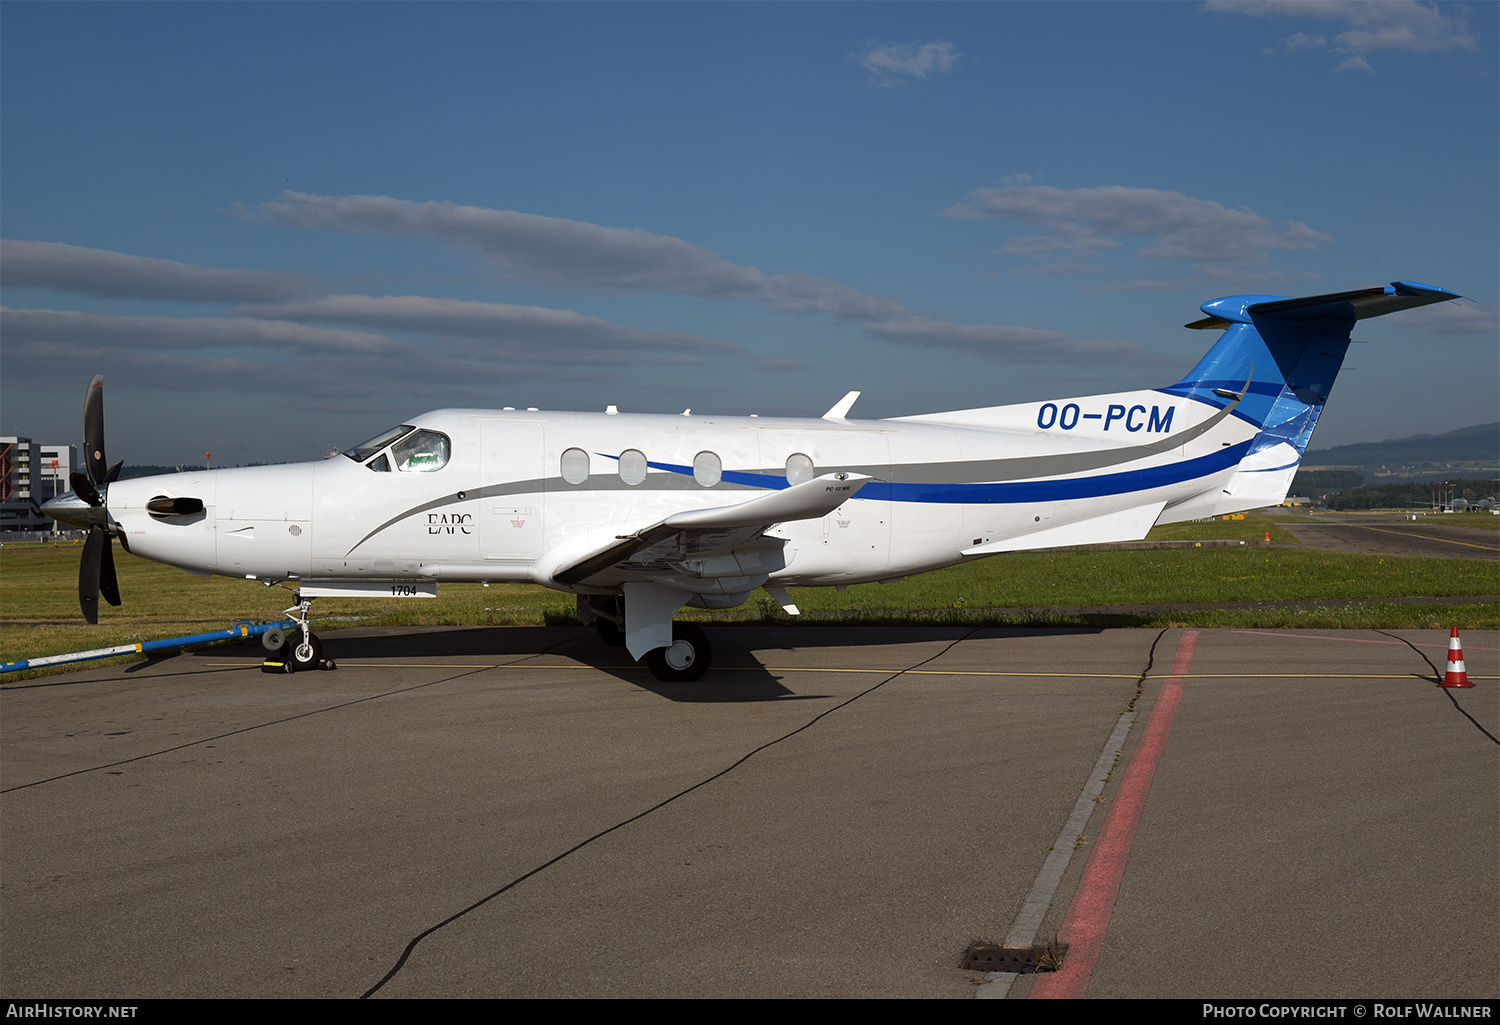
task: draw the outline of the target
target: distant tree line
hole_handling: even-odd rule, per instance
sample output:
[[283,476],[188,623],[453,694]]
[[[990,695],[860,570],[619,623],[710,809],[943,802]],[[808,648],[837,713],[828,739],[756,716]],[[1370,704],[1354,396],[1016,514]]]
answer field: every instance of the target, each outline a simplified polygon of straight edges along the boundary
[[[203,464],[165,465],[156,465],[146,464],[133,466],[128,464],[122,468],[119,479],[126,479],[177,473],[188,473],[202,471],[208,468]],[[282,465],[279,463],[251,462],[244,464],[233,464],[247,466]],[[225,464],[216,468],[231,468],[229,464]]]
[[[1353,487],[1328,493],[1324,504],[1328,509],[1343,510],[1429,506],[1433,503],[1434,491],[1432,482],[1405,482]],[[1495,492],[1495,481],[1490,479],[1471,479],[1456,478],[1448,480],[1446,490],[1442,481],[1438,483],[1440,502],[1444,489],[1453,499],[1467,497],[1471,503],[1488,497]],[[1342,471],[1316,471],[1330,473]]]
[[127,479],[165,474],[200,471],[206,468],[203,464],[178,466],[174,465],[135,465],[125,464],[120,474],[120,479]]
[[1364,482],[1364,475],[1357,470],[1333,469],[1331,470],[1299,470],[1294,478],[1291,488],[1291,495],[1315,497],[1331,492],[1360,487]]

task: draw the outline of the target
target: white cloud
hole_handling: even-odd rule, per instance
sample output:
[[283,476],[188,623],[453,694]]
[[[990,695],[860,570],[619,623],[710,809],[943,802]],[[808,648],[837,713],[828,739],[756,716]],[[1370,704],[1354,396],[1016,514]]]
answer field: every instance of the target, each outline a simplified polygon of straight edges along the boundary
[[1020,362],[1045,362],[1086,359],[1096,362],[1141,364],[1142,354],[1138,347],[1130,344],[1078,338],[1063,332],[1016,327],[960,324],[935,318],[913,316],[866,324],[866,330],[886,341],[925,348],[941,348],[988,357],[999,357]]
[[307,281],[291,273],[200,266],[59,243],[6,239],[0,241],[0,284],[11,288],[32,287],[90,296],[142,298],[192,302],[237,302],[274,301],[296,297],[309,291]]
[[263,212],[272,219],[294,227],[350,233],[427,239],[480,252],[520,279],[536,283],[602,289],[671,291],[720,298],[753,297],[765,288],[765,276],[757,270],[732,264],[713,252],[669,236],[517,212],[429,201],[415,202],[380,196],[322,196],[286,191],[280,200],[263,204]]
[[1321,35],[1310,35],[1299,32],[1286,37],[1283,41],[1284,48],[1291,50],[1298,50],[1308,48],[1320,48],[1326,46],[1326,38]]
[[14,308],[0,308],[0,332],[5,336],[7,360],[19,345],[73,342],[86,345],[146,350],[165,349],[230,349],[242,347],[329,351],[360,354],[387,353],[410,349],[405,343],[380,335],[342,329],[312,326],[285,321],[244,318],[182,318],[151,316],[128,316],[80,311]]
[[870,84],[885,88],[897,87],[912,79],[925,80],[932,74],[949,72],[956,64],[961,55],[952,43],[937,41],[926,43],[869,43],[861,53],[850,56],[870,73]]
[[[1477,38],[1470,29],[1462,5],[1441,6],[1412,0],[1205,0],[1204,9],[1263,18],[1289,18],[1340,22],[1342,28],[1328,52],[1342,59],[1336,70],[1373,70],[1363,55],[1380,50],[1398,50],[1420,53],[1459,49],[1477,50]],[[1280,47],[1285,50],[1320,49],[1326,45],[1325,37],[1298,32],[1285,38]]]
[[[340,402],[373,396],[431,396],[451,405],[457,395],[492,404],[498,387],[539,380],[620,380],[621,371],[637,365],[699,364],[730,356],[762,369],[757,358],[733,343],[670,332],[638,331],[570,312],[530,307],[503,307],[481,316],[471,307],[488,305],[419,297],[341,297],[283,308],[281,316],[249,315],[221,318],[134,317],[90,312],[0,308],[7,374],[33,381],[55,380],[60,368],[70,366],[112,375],[137,387],[311,396]],[[411,334],[410,340],[342,327],[297,322],[299,314],[308,320],[329,319]]]
[[[712,251],[674,237],[523,213],[434,202],[413,202],[378,196],[333,197],[287,192],[277,201],[263,205],[265,214],[278,222],[300,228],[417,238],[479,252],[519,279],[556,287],[677,293],[713,299],[753,301],[783,314],[819,314],[860,324],[874,337],[903,341],[889,325],[920,321],[930,325],[948,324],[959,332],[983,328],[916,316],[910,308],[890,298],[871,295],[827,279],[797,272],[769,275],[756,268],[734,264]],[[969,351],[1028,360],[1067,358],[1066,351],[1015,344],[1020,336],[1003,333],[1028,329],[989,326],[996,334],[991,345]],[[403,297],[408,304],[424,303],[422,316],[437,315],[437,303],[448,303],[440,315],[451,325],[476,314],[491,324],[495,318],[515,318],[518,307],[493,306],[485,313],[452,301]],[[361,316],[393,317],[395,307],[367,297],[330,297],[317,303],[272,307],[280,316],[299,317],[321,304],[340,300],[352,311],[355,299],[365,312]]]
[[544,362],[608,360],[613,363],[702,361],[709,356],[746,355],[743,347],[727,341],[672,331],[640,330],[567,310],[419,296],[387,296],[335,295],[297,303],[241,307],[237,312],[245,316],[289,321],[355,324],[383,331],[408,332],[446,339],[444,351],[451,356],[460,352]]
[[417,238],[463,248],[483,255],[520,280],[554,287],[677,293],[707,298],[751,300],[788,313],[820,312],[842,319],[859,319],[905,311],[899,304],[808,274],[767,275],[759,269],[731,263],[717,253],[674,237],[518,212],[435,202],[414,202],[379,196],[333,197],[287,192],[277,201],[265,203],[262,211],[277,222],[306,229]]
[[1398,314],[1404,327],[1410,327],[1445,336],[1474,335],[1486,335],[1495,336],[1500,333],[1500,311],[1492,304],[1453,301],[1404,311]]
[[1077,258],[1122,246],[1121,238],[1147,240],[1138,254],[1145,257],[1188,260],[1200,265],[1248,264],[1260,261],[1272,250],[1310,251],[1332,238],[1296,221],[1279,228],[1247,208],[1229,209],[1218,203],[1175,192],[1119,186],[1073,189],[1036,185],[1009,185],[973,191],[970,202],[950,208],[943,214],[966,219],[1002,217],[1049,229],[1044,233],[1018,236],[1008,241],[1003,251],[1023,255],[1063,252]]

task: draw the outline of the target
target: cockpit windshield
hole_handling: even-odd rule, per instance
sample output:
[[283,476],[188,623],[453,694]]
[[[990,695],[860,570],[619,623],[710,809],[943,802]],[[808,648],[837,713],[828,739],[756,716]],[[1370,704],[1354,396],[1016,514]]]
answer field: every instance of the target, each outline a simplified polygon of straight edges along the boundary
[[414,430],[411,425],[398,425],[342,453],[357,462],[362,463],[388,445]]
[[400,425],[342,453],[347,457],[362,463],[373,472],[391,472],[392,468],[404,472],[431,472],[442,469],[450,459],[451,443],[447,435],[435,431],[414,428],[410,425]]
[[448,462],[450,451],[450,442],[447,436],[431,430],[419,430],[392,446],[392,454],[397,470],[412,472],[431,472],[441,469]]

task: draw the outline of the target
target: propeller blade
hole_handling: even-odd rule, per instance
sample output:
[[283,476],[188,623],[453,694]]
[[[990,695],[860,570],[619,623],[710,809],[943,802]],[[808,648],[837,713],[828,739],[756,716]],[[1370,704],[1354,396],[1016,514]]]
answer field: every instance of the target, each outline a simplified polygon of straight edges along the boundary
[[123,465],[123,460],[119,460],[109,466],[105,474],[103,484],[107,485],[115,481],[118,477]]
[[96,487],[104,483],[108,472],[104,444],[103,375],[93,375],[86,392],[84,414],[84,439],[85,445],[84,460],[88,478]]
[[92,508],[99,508],[103,504],[101,496],[85,474],[75,471],[70,474],[70,484],[75,494]]
[[121,600],[112,552],[113,548],[111,537],[109,533],[101,530],[104,536],[98,585],[100,594],[111,606],[121,606]]
[[91,624],[97,624],[103,550],[108,538],[103,529],[97,526],[91,526],[85,541],[79,572],[79,594],[80,606],[84,619]]

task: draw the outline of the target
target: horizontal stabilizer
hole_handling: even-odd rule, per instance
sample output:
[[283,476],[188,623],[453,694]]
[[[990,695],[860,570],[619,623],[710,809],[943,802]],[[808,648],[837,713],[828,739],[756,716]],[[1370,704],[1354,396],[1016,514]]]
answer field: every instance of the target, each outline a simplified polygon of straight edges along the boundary
[[1205,303],[1201,308],[1208,316],[1185,326],[1194,329],[1223,329],[1234,323],[1251,323],[1264,318],[1277,318],[1286,316],[1353,315],[1354,320],[1361,320],[1444,301],[1460,299],[1460,295],[1435,286],[1397,281],[1388,286],[1295,298],[1283,298],[1272,296],[1232,296]]

